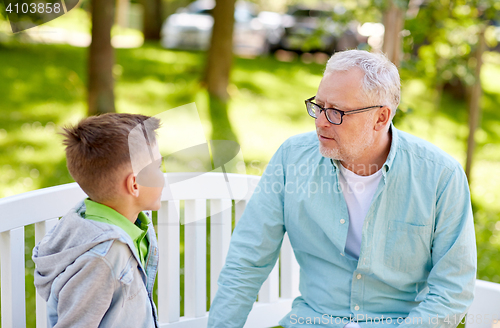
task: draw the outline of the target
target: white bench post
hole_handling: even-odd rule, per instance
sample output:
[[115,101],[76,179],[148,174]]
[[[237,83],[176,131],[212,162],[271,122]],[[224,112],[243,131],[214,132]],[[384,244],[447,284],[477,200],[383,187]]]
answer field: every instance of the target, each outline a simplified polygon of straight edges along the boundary
[[180,317],[180,277],[179,273],[180,265],[180,244],[179,207],[179,200],[175,201],[167,201],[162,203],[162,206],[158,212],[158,224],[157,228],[158,238],[158,244],[161,258],[158,269],[158,309],[160,322],[167,323],[171,323],[179,321]]
[[[47,320],[42,319],[47,317],[47,313],[46,302],[37,292],[36,295],[36,328],[47,328]],[[60,220],[56,219],[52,219],[36,223],[35,224],[35,244],[37,244],[42,240],[46,233],[50,231],[57,223]]]
[[245,200],[237,200],[239,201],[235,202],[235,224],[237,224],[243,213],[246,207],[247,201]]
[[210,225],[210,277],[215,277],[210,279],[210,300],[212,303],[218,288],[217,281],[220,273],[225,262],[229,247],[231,235],[231,226],[232,222],[231,218],[232,202],[230,199],[223,199],[221,200],[211,200],[210,205],[211,218]]
[[24,227],[21,227],[0,233],[1,270],[1,298],[2,302],[1,313],[1,327],[26,328],[25,285],[25,262],[24,247],[25,243],[24,236]]
[[185,200],[185,207],[184,254],[184,313],[186,318],[196,318],[205,316],[207,304],[206,295],[206,200],[203,199]]
[[285,234],[282,245],[281,258],[281,298],[294,298],[300,295],[299,288],[300,272],[300,268],[295,258],[288,235],[289,234]]
[[278,301],[279,297],[279,260],[278,260],[266,280],[263,284],[260,290],[259,295],[258,303],[273,303]]

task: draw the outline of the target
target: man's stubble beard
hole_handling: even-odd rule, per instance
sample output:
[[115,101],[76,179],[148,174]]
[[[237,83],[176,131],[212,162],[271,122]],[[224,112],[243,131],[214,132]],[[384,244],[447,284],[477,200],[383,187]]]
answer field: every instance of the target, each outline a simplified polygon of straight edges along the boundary
[[371,148],[374,143],[374,139],[370,137],[369,133],[369,128],[371,125],[370,120],[367,120],[362,130],[362,135],[359,135],[355,143],[351,141],[343,142],[341,145],[337,140],[338,147],[334,148],[329,148],[322,145],[320,141],[319,146],[319,150],[322,156],[336,160],[348,163],[352,163],[356,160],[360,158],[363,154]]

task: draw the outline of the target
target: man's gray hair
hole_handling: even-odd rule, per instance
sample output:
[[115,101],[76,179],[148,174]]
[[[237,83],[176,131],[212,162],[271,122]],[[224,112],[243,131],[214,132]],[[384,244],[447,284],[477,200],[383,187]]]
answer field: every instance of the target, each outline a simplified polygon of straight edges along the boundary
[[362,50],[346,50],[348,51],[337,52],[329,59],[326,65],[324,76],[336,71],[347,71],[354,67],[361,69],[364,73],[363,90],[367,98],[371,103],[368,105],[381,105],[388,106],[391,110],[391,119],[393,118],[400,101],[400,78],[398,70],[394,64],[388,60],[386,56],[382,54],[372,53]]

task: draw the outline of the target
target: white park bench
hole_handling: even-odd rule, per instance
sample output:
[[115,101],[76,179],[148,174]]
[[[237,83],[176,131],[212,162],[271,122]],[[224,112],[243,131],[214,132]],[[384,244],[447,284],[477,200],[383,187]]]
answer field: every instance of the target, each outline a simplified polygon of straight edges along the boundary
[[[224,263],[231,235],[231,222],[239,219],[259,179],[255,176],[228,174],[229,182],[225,181],[221,173],[207,173],[185,181],[176,188],[174,184],[162,194],[162,206],[157,215],[157,231],[161,258],[158,274],[158,312],[161,327],[190,328],[205,327],[208,319],[207,299],[212,300],[217,289],[217,278]],[[46,302],[37,295],[36,309],[26,309],[25,282],[25,226],[35,224],[35,243],[39,242],[65,213],[86,196],[76,183],[72,183],[25,193],[0,199],[1,328],[26,328],[26,313],[31,316],[36,315],[36,328],[46,328]],[[287,237],[285,235],[279,261],[262,287],[245,326],[247,328],[272,327],[290,310],[292,301],[298,294],[299,269]],[[495,326],[492,322],[500,319],[500,285],[479,280],[476,283],[476,297],[468,313],[474,318],[489,314],[489,320],[473,320],[466,328],[490,328]],[[179,206],[181,200],[184,204],[184,244],[184,315],[181,317],[180,276],[180,227]],[[207,295],[207,246],[207,216],[210,216],[210,295]],[[180,180],[189,176],[177,173],[175,179]],[[207,200],[210,210],[207,214]],[[227,185],[232,188],[229,194]],[[235,199],[233,204],[230,195]]]

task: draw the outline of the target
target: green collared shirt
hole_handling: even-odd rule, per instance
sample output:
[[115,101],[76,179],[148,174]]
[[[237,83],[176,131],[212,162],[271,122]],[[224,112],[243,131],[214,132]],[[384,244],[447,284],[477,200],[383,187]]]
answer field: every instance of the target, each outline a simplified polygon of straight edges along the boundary
[[86,206],[85,218],[91,220],[114,225],[124,230],[131,238],[144,268],[146,259],[148,254],[149,242],[146,237],[150,221],[144,213],[140,212],[136,221],[135,224],[130,221],[124,216],[108,206],[95,202],[87,198],[84,202]]

